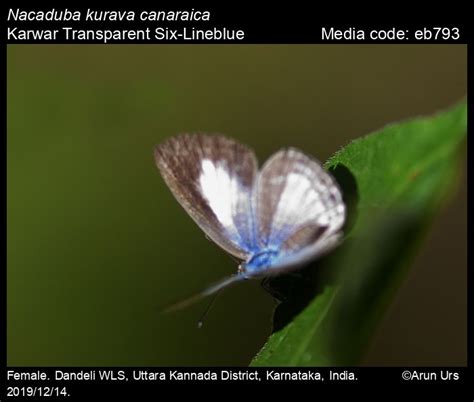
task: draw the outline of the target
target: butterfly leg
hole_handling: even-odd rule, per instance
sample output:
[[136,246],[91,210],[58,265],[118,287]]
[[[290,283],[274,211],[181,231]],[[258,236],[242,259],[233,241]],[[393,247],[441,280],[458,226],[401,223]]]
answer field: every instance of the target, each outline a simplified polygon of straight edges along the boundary
[[300,290],[304,289],[309,286],[312,286],[311,278],[307,277],[302,271],[293,271],[295,272],[290,272],[283,275],[275,276],[269,276],[262,279],[261,284],[262,288],[267,292],[275,299],[280,302],[285,302],[299,296]]
[[288,296],[287,292],[283,289],[282,289],[277,286],[275,286],[275,278],[270,277],[266,277],[262,279],[261,284],[262,288],[267,292],[275,299],[279,302],[283,302],[287,300]]

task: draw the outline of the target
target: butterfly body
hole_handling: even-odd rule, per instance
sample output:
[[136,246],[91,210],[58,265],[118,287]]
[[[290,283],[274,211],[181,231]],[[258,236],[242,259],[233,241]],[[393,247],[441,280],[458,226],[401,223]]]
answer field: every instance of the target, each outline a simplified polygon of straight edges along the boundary
[[264,274],[266,270],[270,268],[278,258],[279,254],[279,251],[275,249],[264,249],[258,251],[250,256],[248,260],[245,263],[242,269],[245,274],[250,275],[255,275]]
[[155,161],[164,180],[177,200],[211,240],[227,252],[242,261],[237,274],[204,291],[201,295],[208,295],[238,280],[276,275],[295,269],[331,250],[340,242],[346,212],[340,189],[330,174],[323,169],[319,162],[294,148],[286,148],[275,153],[259,170],[256,156],[250,148],[231,139],[220,135],[186,134],[170,138],[155,148]]

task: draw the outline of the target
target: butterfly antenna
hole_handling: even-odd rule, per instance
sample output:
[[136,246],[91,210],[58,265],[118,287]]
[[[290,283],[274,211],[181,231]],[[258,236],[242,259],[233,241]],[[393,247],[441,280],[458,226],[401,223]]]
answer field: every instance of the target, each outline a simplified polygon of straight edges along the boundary
[[[237,282],[245,278],[241,275],[238,274],[225,278],[201,292],[189,298],[171,305],[163,309],[162,312],[167,313],[179,310],[190,305],[203,298],[211,295],[223,289],[228,286]],[[215,296],[210,305],[206,310],[204,316],[206,315],[215,298]]]
[[219,295],[222,288],[221,288],[215,293],[211,300],[202,314],[198,322],[197,323],[198,328],[202,328],[205,317],[206,317],[218,296]]

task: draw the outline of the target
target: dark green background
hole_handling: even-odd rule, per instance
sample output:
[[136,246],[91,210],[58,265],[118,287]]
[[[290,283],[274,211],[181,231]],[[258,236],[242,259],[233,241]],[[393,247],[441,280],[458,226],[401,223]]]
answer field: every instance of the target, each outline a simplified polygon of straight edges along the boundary
[[[236,270],[236,263],[206,239],[173,198],[154,167],[152,145],[174,134],[193,131],[222,132],[254,147],[261,162],[282,146],[294,145],[323,161],[347,142],[391,122],[438,111],[466,97],[467,46],[392,46],[235,46],[20,46],[8,46],[7,116],[8,120],[8,284],[8,365],[246,365],[268,336],[273,302],[255,280],[223,292],[201,331],[195,327],[205,302],[167,316],[159,313],[162,306],[187,296]],[[459,191],[439,215],[410,272],[377,333],[363,365],[466,365],[466,203],[466,174],[462,174]]]

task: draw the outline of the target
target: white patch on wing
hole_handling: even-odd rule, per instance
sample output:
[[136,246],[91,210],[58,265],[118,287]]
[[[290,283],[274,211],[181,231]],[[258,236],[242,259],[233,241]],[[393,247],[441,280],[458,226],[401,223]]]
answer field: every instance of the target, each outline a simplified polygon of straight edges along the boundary
[[276,212],[273,217],[271,239],[275,240],[274,236],[278,236],[278,229],[290,225],[295,228],[310,222],[316,222],[321,225],[329,225],[333,228],[339,228],[344,219],[344,206],[340,204],[328,210],[327,201],[326,201],[330,194],[335,192],[339,193],[336,188],[328,187],[322,182],[313,178],[313,172],[304,167],[299,171],[289,173],[286,178],[286,182],[277,205]]
[[230,233],[235,234],[236,232],[233,220],[232,209],[232,205],[238,194],[239,188],[239,184],[236,177],[231,177],[225,167],[214,163],[207,159],[203,159],[201,167],[200,183],[202,194],[208,202],[210,207],[220,222]]
[[315,190],[311,182],[307,177],[299,173],[292,172],[287,175],[285,187],[280,197],[274,218],[274,222],[275,226],[280,226],[281,224],[290,223],[297,225],[302,221],[306,221],[314,219],[316,215],[325,209],[319,198],[319,194]]
[[319,199],[319,195],[315,190],[310,180],[306,176],[293,172],[288,175],[285,189],[279,202],[278,208],[287,209],[293,212],[297,215],[298,211],[303,207],[311,206],[311,214],[316,215],[323,211],[324,207]]

